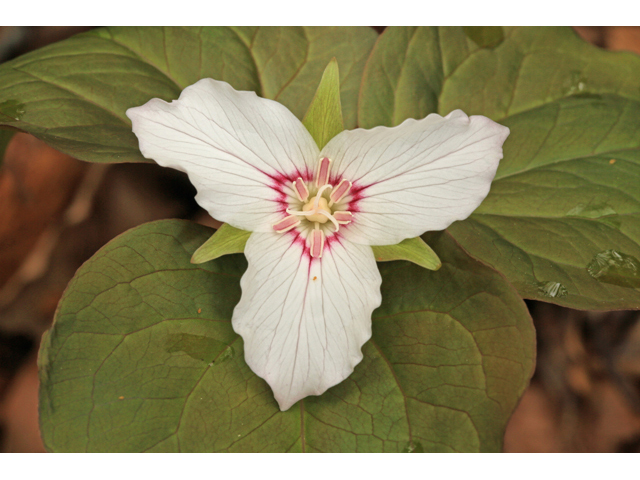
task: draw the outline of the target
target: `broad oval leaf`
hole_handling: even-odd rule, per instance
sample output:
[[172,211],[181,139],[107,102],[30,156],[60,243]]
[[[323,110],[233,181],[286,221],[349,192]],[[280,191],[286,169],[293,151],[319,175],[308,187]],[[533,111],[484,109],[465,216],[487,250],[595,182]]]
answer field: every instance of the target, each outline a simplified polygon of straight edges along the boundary
[[523,302],[501,275],[469,257],[445,234],[428,238],[444,262],[440,271],[434,273],[405,262],[381,265],[383,280],[383,304],[373,315],[373,339],[363,346],[364,359],[349,378],[319,397],[308,397],[286,412],[280,411],[267,384],[252,373],[244,361],[242,340],[231,330],[230,315],[240,296],[239,279],[246,266],[243,256],[226,256],[198,266],[188,263],[195,249],[212,234],[210,229],[184,221],[169,220],[151,223],[133,229],[110,242],[80,269],[64,294],[51,331],[44,337],[40,354],[41,389],[40,416],[44,443],[50,451],[274,451],[390,452],[409,451],[499,451],[505,425],[532,373],[535,345],[533,325]]
[[202,78],[209,77],[229,82],[236,90],[251,90],[266,98],[277,99],[301,119],[310,102],[327,63],[335,56],[341,65],[341,97],[346,127],[354,128],[356,120],[356,104],[364,63],[377,35],[374,30],[363,27],[217,27],[192,28],[121,27],[97,29],[32,52],[0,66],[0,125],[10,126],[32,134],[59,150],[83,160],[99,162],[146,162],[139,152],[137,140],[131,131],[131,123],[124,113],[128,108],[140,105],[155,97],[169,100],[177,98],[182,90]]
[[[569,28],[505,28],[502,40],[496,32],[480,36],[460,28],[391,28],[379,38],[366,68],[359,105],[359,122],[362,126],[395,125],[410,117],[421,118],[434,111],[444,115],[459,107],[468,114],[483,114],[512,129],[504,147],[504,156],[488,197],[468,220],[454,223],[448,230],[468,253],[505,274],[523,296],[575,308],[604,310],[640,307],[640,284],[633,278],[640,265],[640,193],[637,187],[640,181],[640,58],[629,53],[608,53],[584,43]],[[600,261],[619,272],[615,275],[604,274],[594,266]],[[613,249],[624,261],[606,255]]]

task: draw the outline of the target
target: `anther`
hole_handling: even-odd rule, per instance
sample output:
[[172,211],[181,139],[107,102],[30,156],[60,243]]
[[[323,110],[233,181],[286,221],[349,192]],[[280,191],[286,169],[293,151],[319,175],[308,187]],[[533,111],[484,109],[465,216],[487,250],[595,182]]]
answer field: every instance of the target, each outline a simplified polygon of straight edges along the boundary
[[328,183],[331,160],[327,157],[323,157],[320,161],[318,167],[316,178],[316,186],[319,187]]
[[303,202],[307,201],[309,196],[309,192],[305,183],[302,178],[299,178],[295,181],[291,183],[298,199]]
[[339,224],[345,225],[351,222],[352,220],[352,216],[351,212],[347,211],[337,211],[333,213],[333,216]]
[[330,195],[330,199],[329,206],[331,207],[333,204],[338,202],[350,191],[352,184],[349,180],[343,179],[335,189],[333,189]]
[[311,231],[310,242],[310,256],[314,258],[321,258],[323,252],[325,237],[323,231],[319,229],[315,229]]
[[274,230],[278,233],[284,233],[292,229],[301,223],[300,219],[296,215],[291,215],[273,225]]

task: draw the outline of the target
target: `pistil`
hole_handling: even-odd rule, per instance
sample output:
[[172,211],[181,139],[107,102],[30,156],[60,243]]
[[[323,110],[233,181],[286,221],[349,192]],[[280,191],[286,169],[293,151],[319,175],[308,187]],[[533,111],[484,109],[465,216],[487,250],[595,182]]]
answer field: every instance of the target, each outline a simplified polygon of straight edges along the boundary
[[[298,200],[303,203],[302,209],[298,211],[286,208],[287,217],[272,226],[277,233],[284,233],[289,231],[301,224],[301,218],[305,218],[309,222],[314,224],[308,235],[310,257],[321,259],[326,237],[321,225],[330,221],[335,228],[334,233],[339,232],[340,226],[351,223],[353,215],[350,211],[332,211],[332,207],[347,196],[352,186],[351,182],[345,179],[341,180],[335,188],[329,183],[331,159],[323,156],[319,162],[315,178],[315,184],[318,189],[311,201],[308,185],[299,177],[291,183],[294,192]],[[331,190],[328,196],[328,200],[322,195],[329,189]]]

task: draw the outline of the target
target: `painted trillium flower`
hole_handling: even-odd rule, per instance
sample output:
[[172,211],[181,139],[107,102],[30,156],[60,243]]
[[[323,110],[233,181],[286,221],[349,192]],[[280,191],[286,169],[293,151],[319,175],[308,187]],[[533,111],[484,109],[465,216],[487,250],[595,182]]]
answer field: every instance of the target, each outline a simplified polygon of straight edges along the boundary
[[252,370],[269,383],[282,411],[308,395],[319,395],[348,377],[362,358],[361,347],[371,336],[371,314],[381,304],[381,279],[371,245],[393,245],[428,231],[444,229],[455,221],[467,218],[488,194],[509,129],[481,116],[469,117],[458,109],[445,117],[433,113],[422,120],[410,119],[393,128],[358,129],[339,133],[320,151],[304,125],[283,105],[248,92],[237,92],[227,83],[205,78],[184,90],[178,100],[169,103],[156,99],[127,111],[143,155],[159,164],[186,172],[198,191],[196,201],[216,219],[252,233],[244,249],[249,266],[241,280],[242,296],[233,313],[232,326],[244,339],[245,359]]

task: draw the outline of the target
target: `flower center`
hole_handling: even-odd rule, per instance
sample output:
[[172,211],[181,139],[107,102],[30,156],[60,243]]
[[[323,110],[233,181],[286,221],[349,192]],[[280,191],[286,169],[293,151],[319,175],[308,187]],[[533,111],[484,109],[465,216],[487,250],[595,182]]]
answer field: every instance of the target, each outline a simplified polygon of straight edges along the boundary
[[[320,159],[314,182],[317,190],[311,200],[309,187],[300,177],[291,184],[301,208],[296,209],[286,208],[288,216],[272,226],[277,233],[285,233],[297,227],[300,233],[307,233],[307,240],[311,257],[321,258],[325,242],[325,236],[324,229],[329,227],[320,227],[330,221],[334,228],[333,233],[339,232],[340,225],[348,225],[352,220],[352,213],[346,210],[338,210],[341,201],[351,189],[352,183],[344,179],[335,187],[328,183],[331,160],[325,157]],[[323,196],[324,192],[329,192],[328,199]]]
[[[315,205],[315,199],[305,204],[302,208],[302,212],[319,212],[317,213],[312,213],[306,217],[308,221],[313,222],[317,222],[323,224],[330,220],[326,214],[332,214],[328,206],[328,203],[326,199],[320,196],[317,208]],[[319,213],[320,211],[325,213]]]

